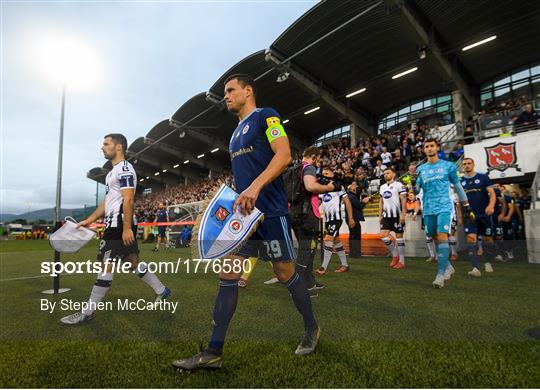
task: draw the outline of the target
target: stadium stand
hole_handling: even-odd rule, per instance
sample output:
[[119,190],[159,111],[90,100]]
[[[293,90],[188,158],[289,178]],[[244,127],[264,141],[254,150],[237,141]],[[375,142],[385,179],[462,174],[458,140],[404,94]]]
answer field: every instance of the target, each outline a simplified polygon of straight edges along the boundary
[[[280,113],[295,155],[311,143],[324,149],[324,164],[329,164],[348,180],[355,179],[364,192],[376,194],[379,182],[373,167],[386,161],[403,174],[410,164],[422,161],[421,141],[426,137],[435,137],[443,142],[442,158],[455,161],[471,152],[470,146],[494,142],[500,137],[510,137],[536,131],[538,123],[520,123],[518,119],[530,102],[533,113],[538,108],[540,93],[540,65],[537,51],[530,50],[531,32],[539,30],[535,19],[539,11],[532,1],[519,2],[510,7],[495,2],[482,10],[482,17],[478,19],[476,3],[420,0],[402,2],[397,0],[360,2],[350,0],[337,3],[328,1],[320,2],[283,32],[266,50],[257,51],[235,64],[213,83],[209,89],[190,98],[168,119],[158,122],[146,135],[135,140],[128,148],[128,155],[139,175],[139,192],[153,195],[139,196],[141,218],[146,220],[157,199],[178,203],[199,199],[195,183],[223,175],[229,170],[228,141],[236,123],[222,102],[224,80],[230,73],[248,73],[257,77],[259,105],[273,107]],[[533,183],[536,166],[521,174],[494,178],[499,182],[527,189]],[[110,165],[89,170],[87,177],[102,183]],[[487,37],[496,28],[496,39],[469,50],[464,48]],[[477,158],[485,159],[485,153],[475,152]],[[514,20],[520,20],[517,29]]]

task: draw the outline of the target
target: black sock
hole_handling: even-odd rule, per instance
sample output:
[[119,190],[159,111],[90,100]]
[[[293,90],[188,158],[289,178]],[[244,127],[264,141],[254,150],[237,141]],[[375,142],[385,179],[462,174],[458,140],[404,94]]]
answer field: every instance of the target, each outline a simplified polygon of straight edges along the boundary
[[314,316],[311,303],[311,299],[308,292],[307,287],[303,278],[301,278],[296,271],[293,275],[285,284],[291,294],[295,306],[299,312],[303,316],[304,324],[305,328],[312,329],[317,328],[317,323]]
[[238,280],[226,280],[220,279],[219,288],[215,303],[213,314],[213,326],[212,335],[208,347],[211,352],[218,355],[222,354],[223,347],[226,334],[228,327],[236,308],[238,299]]

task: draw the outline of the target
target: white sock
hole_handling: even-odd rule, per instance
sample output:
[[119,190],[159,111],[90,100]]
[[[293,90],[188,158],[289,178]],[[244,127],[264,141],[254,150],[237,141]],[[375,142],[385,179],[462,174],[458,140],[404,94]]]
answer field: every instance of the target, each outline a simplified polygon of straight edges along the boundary
[[330,261],[333,249],[333,245],[332,241],[324,241],[324,256],[323,261],[322,268],[327,269]]
[[336,251],[342,266],[348,267],[347,259],[346,258],[346,254],[343,246],[341,242],[339,242],[335,244]]
[[455,256],[457,256],[457,246],[456,237],[454,236],[449,236],[449,243],[451,250],[451,254]]
[[90,315],[94,313],[97,306],[104,298],[112,283],[114,273],[105,272],[104,274],[100,272],[97,277],[96,281],[92,289],[88,302],[88,307],[81,311],[86,315]]
[[153,289],[156,294],[162,294],[165,289],[165,287],[157,277],[156,275],[152,273],[147,270],[147,264],[143,262],[140,262],[135,272],[143,281]]
[[399,256],[399,262],[403,264],[405,263],[405,240],[402,238],[398,238],[396,239],[397,243],[397,248]]
[[382,240],[383,242],[387,247],[389,251],[392,256],[396,256],[398,254],[394,254],[396,247],[394,241],[392,240],[388,237],[383,237]]
[[431,237],[426,237],[426,242],[430,256],[432,259],[436,259],[437,258],[436,251],[436,247],[434,241]]

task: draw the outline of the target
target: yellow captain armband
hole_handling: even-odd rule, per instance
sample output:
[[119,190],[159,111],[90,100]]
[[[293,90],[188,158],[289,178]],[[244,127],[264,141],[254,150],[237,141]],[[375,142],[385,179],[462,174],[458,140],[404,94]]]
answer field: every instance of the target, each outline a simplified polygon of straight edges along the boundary
[[280,122],[280,119],[277,117],[270,117],[265,119],[268,126],[265,133],[269,142],[270,143],[279,138],[284,136],[286,137],[287,136],[283,127]]

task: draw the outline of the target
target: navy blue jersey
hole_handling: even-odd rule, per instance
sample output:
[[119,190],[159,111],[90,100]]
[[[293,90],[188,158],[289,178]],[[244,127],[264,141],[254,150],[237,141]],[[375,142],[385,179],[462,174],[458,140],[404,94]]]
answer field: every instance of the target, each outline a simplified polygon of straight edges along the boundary
[[165,209],[158,209],[158,211],[156,213],[156,221],[159,222],[167,222],[168,213],[167,212]]
[[493,184],[490,178],[485,174],[477,173],[471,177],[464,176],[461,178],[461,182],[466,194],[472,211],[479,216],[485,215],[485,210],[489,203],[489,194],[487,188],[492,186]]
[[[273,108],[257,108],[243,119],[238,125],[232,134],[229,146],[232,170],[237,192],[240,193],[250,186],[255,179],[267,168],[274,155],[270,145],[274,140],[286,135],[281,124],[280,116]],[[268,217],[285,216],[288,212],[287,196],[282,178],[278,177],[262,189],[256,203],[256,207]]]
[[504,197],[507,203],[509,209],[511,204],[515,205],[514,206],[514,211],[511,217],[511,221],[517,221],[518,219],[516,208],[519,207],[516,202],[514,198],[510,195],[504,195]]
[[501,213],[502,208],[501,204],[502,200],[502,194],[499,188],[494,188],[494,191],[497,199],[494,208],[494,215],[498,215],[497,216]]

